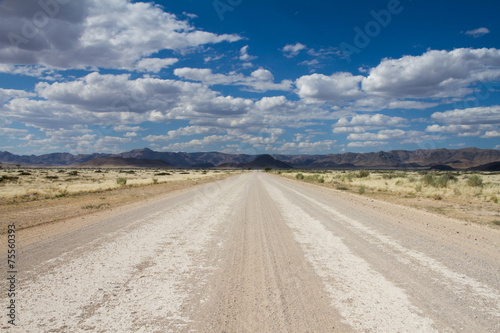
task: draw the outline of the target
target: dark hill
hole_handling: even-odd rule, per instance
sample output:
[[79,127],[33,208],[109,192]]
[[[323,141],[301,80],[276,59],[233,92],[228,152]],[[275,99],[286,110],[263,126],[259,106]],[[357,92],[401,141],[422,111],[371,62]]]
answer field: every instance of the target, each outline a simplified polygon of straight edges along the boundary
[[281,169],[289,169],[293,168],[292,166],[276,159],[270,155],[264,154],[265,155],[260,155],[251,161],[246,163],[237,163],[231,162],[218,164],[217,167],[228,168],[254,169],[262,169],[266,168]]
[[244,163],[244,166],[248,168],[258,169],[270,167],[274,169],[290,169],[293,167],[288,164],[281,161],[277,160],[270,155],[266,154],[256,157],[253,161],[246,163]]
[[500,171],[500,161],[496,162],[494,162],[470,168],[466,169],[468,170],[473,171]]

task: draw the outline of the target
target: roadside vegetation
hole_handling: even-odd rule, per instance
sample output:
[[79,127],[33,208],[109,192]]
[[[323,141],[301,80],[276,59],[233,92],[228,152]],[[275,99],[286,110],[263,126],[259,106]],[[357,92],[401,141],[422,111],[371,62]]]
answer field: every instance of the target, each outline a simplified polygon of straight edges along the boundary
[[152,185],[175,181],[188,180],[195,181],[199,179],[209,178],[219,174],[241,172],[232,170],[208,170],[194,169],[190,170],[178,169],[161,170],[157,169],[79,169],[31,168],[27,169],[13,168],[2,168],[0,172],[0,197],[4,203],[13,203],[31,201],[42,199],[58,198],[80,194],[106,191],[128,187]]
[[417,207],[421,207],[441,213],[445,213],[453,211],[470,211],[470,220],[474,220],[473,214],[482,214],[487,217],[483,220],[495,225],[500,225],[500,172],[416,171],[342,170],[286,170],[277,172],[283,176],[306,182],[320,184],[340,190],[367,196],[390,199],[394,201],[405,202]]

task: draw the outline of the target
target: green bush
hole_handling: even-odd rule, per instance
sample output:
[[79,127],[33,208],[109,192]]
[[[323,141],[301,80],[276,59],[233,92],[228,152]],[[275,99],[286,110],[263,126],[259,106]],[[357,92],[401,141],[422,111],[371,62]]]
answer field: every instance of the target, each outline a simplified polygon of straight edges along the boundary
[[365,185],[360,185],[358,188],[358,193],[360,194],[364,194],[366,190],[366,189]]
[[121,186],[125,186],[127,182],[127,178],[125,177],[120,177],[116,179],[116,183]]
[[324,177],[320,177],[319,179],[318,177],[318,182],[320,183],[324,183],[325,181]]
[[422,181],[424,185],[429,186],[434,186],[435,182],[435,178],[434,174],[430,173],[426,173],[422,178]]
[[274,168],[270,167],[267,167],[263,169],[265,170],[263,171],[268,172],[270,171]]
[[297,179],[301,180],[304,179],[304,175],[302,173],[298,173],[296,176],[296,180]]
[[152,178],[152,180],[153,184],[157,184],[158,182],[158,178]]
[[471,175],[467,180],[467,185],[472,187],[476,187],[484,185],[483,184],[483,179],[478,175]]
[[360,170],[358,173],[357,177],[360,178],[365,178],[369,176],[370,174],[371,173],[367,170]]

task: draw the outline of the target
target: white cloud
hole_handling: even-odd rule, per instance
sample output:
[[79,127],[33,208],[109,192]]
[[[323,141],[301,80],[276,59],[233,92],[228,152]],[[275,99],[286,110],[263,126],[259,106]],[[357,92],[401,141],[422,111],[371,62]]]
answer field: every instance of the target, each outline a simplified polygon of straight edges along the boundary
[[128,74],[116,75],[92,73],[74,81],[37,84],[35,89],[41,99],[14,98],[3,105],[1,114],[4,118],[46,128],[55,128],[69,126],[74,124],[103,125],[130,124],[138,124],[146,121],[161,122],[176,120],[184,120],[204,122],[233,121],[235,117],[240,117],[250,111],[254,106],[254,102],[250,99],[228,96],[222,96],[218,93],[199,83],[186,82],[153,78],[148,77],[131,80]]
[[36,96],[36,94],[24,91],[25,90],[7,89],[0,88],[0,106],[10,100],[16,98],[32,97]]
[[359,133],[368,130],[391,127],[406,126],[408,122],[407,118],[397,117],[392,117],[380,114],[373,115],[357,115],[353,117],[349,120],[345,117],[340,118],[337,123],[333,125],[333,133]]
[[132,126],[122,125],[118,125],[113,127],[113,130],[117,132],[133,132],[142,131],[145,129],[138,126]]
[[177,139],[177,138],[185,136],[214,134],[217,134],[221,132],[221,130],[214,127],[196,126],[189,126],[185,127],[182,127],[178,129],[174,130],[168,131],[166,135],[149,135],[142,139],[149,142],[165,142]]
[[0,128],[0,136],[4,136],[13,137],[27,135],[29,130],[23,129],[8,128],[2,127],[4,128]]
[[285,153],[288,152],[292,152],[309,153],[317,151],[331,151],[331,149],[337,146],[337,140],[320,140],[322,141],[308,142],[310,141],[294,142],[286,142],[279,146],[272,149],[274,151]]
[[174,74],[177,76],[187,80],[198,81],[208,85],[237,85],[244,86],[251,90],[262,92],[270,90],[276,90],[287,91],[291,90],[291,81],[287,80],[284,80],[280,83],[274,83],[274,77],[271,72],[265,69],[258,69],[252,72],[250,76],[246,76],[242,74],[233,72],[227,75],[221,74],[214,74],[210,68],[178,68],[174,70]]
[[496,130],[492,130],[494,131],[486,131],[484,135],[480,137],[483,138],[493,138],[500,137],[500,131]]
[[472,125],[461,125],[457,124],[447,125],[442,125],[435,124],[426,127],[426,132],[443,133],[449,133],[456,134],[460,137],[475,137],[479,136],[486,130],[493,129],[497,126],[487,124],[481,125],[474,124]]
[[395,98],[435,98],[462,97],[473,92],[472,83],[479,81],[492,81],[500,79],[500,49],[466,49],[462,48],[451,51],[441,51],[431,50],[420,56],[407,56],[397,59],[385,59],[376,67],[371,69],[369,76],[363,79],[362,88],[366,93]]
[[163,59],[157,58],[144,58],[137,62],[136,68],[138,71],[145,72],[152,72],[157,73],[161,71],[161,69],[168,67],[178,62],[178,59],[174,58],[167,58]]
[[349,147],[377,147],[385,145],[386,145],[390,142],[382,141],[354,141],[356,142],[351,142],[346,145]]
[[383,140],[396,141],[403,144],[408,143],[418,143],[427,140],[437,140],[443,138],[435,135],[429,135],[424,132],[409,130],[411,131],[406,131],[399,129],[390,129],[392,130],[385,129],[380,131],[376,133],[352,133],[348,135],[347,139],[354,141],[381,141]]
[[41,9],[37,0],[27,0],[20,4],[15,0],[5,0],[0,8],[0,31],[9,31],[9,35],[0,37],[0,63],[23,64],[36,64],[57,68],[82,68],[95,67],[125,69],[133,70],[140,59],[162,50],[182,51],[208,44],[239,41],[242,37],[232,34],[219,35],[212,33],[198,30],[187,20],[182,20],[172,14],[165,12],[159,7],[151,3],[133,2],[126,0],[102,1],[96,0],[68,1],[58,5],[51,18],[32,33],[27,34],[23,17],[31,17]]
[[360,83],[364,77],[360,76],[354,76],[350,73],[340,72],[330,76],[326,76],[322,74],[315,74],[303,76],[297,79],[295,83],[298,89],[297,94],[303,99],[309,102],[319,102],[328,101],[336,103],[343,101],[348,101],[362,96],[362,93],[360,89]]
[[282,51],[286,57],[291,58],[297,56],[302,50],[306,49],[306,46],[298,42],[294,44],[288,44],[283,47]]
[[435,121],[441,122],[447,124],[482,124],[487,125],[496,124],[500,124],[500,105],[495,105],[495,106],[458,109],[442,112],[436,112],[431,115],[431,119]]
[[239,59],[242,61],[248,61],[256,59],[258,57],[252,56],[251,57],[248,53],[248,45],[244,46],[240,49],[240,54]]
[[474,36],[472,37],[477,38],[489,33],[490,33],[490,31],[489,29],[484,27],[481,27],[476,29],[465,31],[464,33],[467,35]]

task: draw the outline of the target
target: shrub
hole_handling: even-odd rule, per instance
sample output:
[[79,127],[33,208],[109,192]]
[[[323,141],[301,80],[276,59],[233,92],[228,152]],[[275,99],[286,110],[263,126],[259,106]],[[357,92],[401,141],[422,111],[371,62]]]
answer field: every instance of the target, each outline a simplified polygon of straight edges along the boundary
[[77,176],[78,175],[78,171],[74,170],[75,171],[70,171],[69,170],[68,175],[73,176]]
[[152,180],[153,184],[157,184],[158,182],[158,178],[152,178]]
[[358,189],[358,193],[360,194],[364,194],[366,190],[365,184],[364,186],[363,184],[359,186]]
[[418,184],[415,188],[416,193],[417,192],[421,192],[422,190],[422,184]]
[[369,176],[370,174],[371,173],[367,170],[360,170],[358,173],[357,177],[360,178],[365,178]]
[[116,183],[121,186],[125,186],[127,182],[127,178],[125,177],[120,177],[116,179]]
[[339,190],[348,190],[348,187],[347,187],[343,185],[338,185],[337,188]]
[[172,175],[170,173],[166,172],[158,172],[160,173],[156,173],[153,175],[157,176]]
[[435,183],[435,178],[434,174],[430,173],[426,173],[422,178],[422,181],[424,185],[429,186],[433,186]]
[[472,187],[476,187],[484,185],[483,184],[483,179],[478,175],[471,175],[467,180],[467,185]]
[[384,173],[382,176],[383,179],[402,178],[406,178],[407,176],[406,172],[396,172],[392,171],[390,172]]
[[440,194],[436,194],[431,197],[435,200],[442,200],[442,196]]
[[324,177],[320,177],[319,179],[318,177],[318,182],[320,183],[324,183],[325,181]]
[[263,171],[268,172],[270,171],[274,168],[270,167],[267,167],[263,169],[265,170]]
[[304,175],[302,173],[298,173],[296,176],[296,180],[297,179],[301,180],[304,179]]

